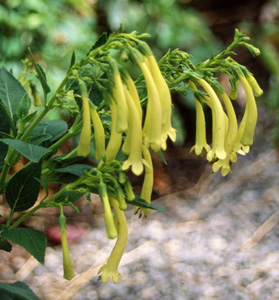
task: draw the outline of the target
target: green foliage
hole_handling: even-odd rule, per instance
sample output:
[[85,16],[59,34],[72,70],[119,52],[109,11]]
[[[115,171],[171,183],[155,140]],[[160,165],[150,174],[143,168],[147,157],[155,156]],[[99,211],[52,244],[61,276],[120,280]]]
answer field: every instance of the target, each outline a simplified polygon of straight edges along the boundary
[[0,282],[0,292],[2,299],[9,300],[40,300],[25,283],[18,281],[14,283],[4,283]]
[[2,233],[2,237],[19,245],[26,249],[29,253],[35,257],[41,264],[44,264],[45,253],[46,247],[46,243],[47,241],[45,233],[41,232],[41,231],[30,228],[16,228],[14,229],[8,230],[4,230]]
[[41,171],[42,163],[40,162],[38,163],[32,163],[27,165],[21,169],[10,178],[7,185],[6,190],[6,198],[9,205],[12,211],[12,212],[23,211],[28,209],[32,207],[35,203],[37,199],[39,193],[40,187],[40,183],[35,179],[41,177]]

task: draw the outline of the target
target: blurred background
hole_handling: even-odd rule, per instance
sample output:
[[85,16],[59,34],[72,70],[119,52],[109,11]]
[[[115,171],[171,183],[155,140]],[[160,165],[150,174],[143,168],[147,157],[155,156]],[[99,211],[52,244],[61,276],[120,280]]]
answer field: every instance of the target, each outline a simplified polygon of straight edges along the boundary
[[[15,75],[20,74],[23,67],[21,61],[29,57],[27,47],[31,48],[35,58],[45,68],[50,85],[57,86],[67,70],[73,49],[76,53],[77,59],[82,58],[88,51],[102,32],[114,32],[122,23],[126,32],[135,30],[141,33],[146,32],[152,35],[148,41],[158,60],[170,49],[180,48],[193,55],[192,62],[197,63],[224,49],[233,40],[235,27],[251,38],[251,43],[260,49],[261,55],[255,58],[244,48],[235,49],[238,55],[235,59],[249,69],[257,79],[265,94],[258,101],[260,116],[255,147],[259,152],[279,148],[279,0],[237,0],[233,1],[211,0],[156,0],[110,0],[106,1],[88,0],[0,0],[0,66],[12,70]],[[167,166],[155,158],[155,172],[154,199],[181,191],[185,193],[183,197],[199,183],[202,178],[210,173],[206,166],[206,161],[189,154],[190,147],[194,144],[195,128],[195,110],[193,99],[189,96],[173,95],[174,103],[173,125],[178,129],[178,138],[176,144],[171,144],[166,154]],[[27,258],[15,260],[14,256],[4,258],[0,265],[3,271],[0,279],[11,280],[15,278],[13,274],[20,271]],[[96,282],[92,284],[92,290],[102,289],[100,293],[90,298],[84,295],[74,299],[141,299],[136,297],[114,296],[107,296],[100,286]],[[87,212],[72,221],[80,221],[92,222],[89,215],[93,211],[86,206]],[[175,296],[171,299],[212,299],[197,293],[196,297]],[[214,186],[215,181],[225,183],[216,173],[210,183]],[[162,295],[158,298],[147,294],[146,299],[165,299]],[[44,270],[32,268],[33,276]],[[257,156],[257,150],[250,155],[250,162]],[[208,191],[208,180],[203,187],[203,192]],[[228,299],[261,299],[259,298],[246,298],[225,298]],[[48,297],[41,291],[43,299],[54,299]],[[260,225],[266,216],[254,224]],[[101,213],[96,206],[93,213]],[[96,216],[94,225],[98,224],[99,220]],[[44,224],[46,229],[54,224]],[[137,268],[142,272],[142,263]],[[34,222],[25,226],[34,226]],[[41,290],[34,285],[37,292]],[[241,112],[241,102],[238,108]],[[97,239],[92,232],[92,238]],[[47,250],[53,255],[53,250]],[[54,237],[50,233],[50,240]]]

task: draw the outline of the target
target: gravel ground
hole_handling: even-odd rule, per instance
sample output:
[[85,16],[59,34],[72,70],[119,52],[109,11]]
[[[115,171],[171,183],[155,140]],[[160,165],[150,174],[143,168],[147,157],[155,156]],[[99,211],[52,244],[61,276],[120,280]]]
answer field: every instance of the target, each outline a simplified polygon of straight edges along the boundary
[[164,212],[153,212],[145,219],[139,219],[129,210],[127,217],[129,224],[129,238],[127,250],[121,262],[119,270],[122,276],[117,284],[109,282],[105,284],[97,280],[97,270],[106,260],[115,242],[104,239],[105,233],[103,224],[89,228],[79,243],[70,246],[77,276],[70,282],[63,279],[61,247],[50,245],[47,249],[45,266],[40,266],[33,257],[15,255],[5,267],[6,280],[24,280],[42,300],[98,300],[133,300],[137,299],[154,300],[209,300],[214,299],[245,300],[278,299],[279,291],[279,245],[278,208],[279,196],[278,192],[279,168],[277,152],[273,150],[269,141],[262,141],[267,137],[261,130],[257,136],[262,137],[248,156],[239,158],[239,162],[233,167],[233,173],[224,178],[218,174],[210,174],[210,167],[206,168],[200,179],[194,187],[159,198],[155,203],[168,209]]

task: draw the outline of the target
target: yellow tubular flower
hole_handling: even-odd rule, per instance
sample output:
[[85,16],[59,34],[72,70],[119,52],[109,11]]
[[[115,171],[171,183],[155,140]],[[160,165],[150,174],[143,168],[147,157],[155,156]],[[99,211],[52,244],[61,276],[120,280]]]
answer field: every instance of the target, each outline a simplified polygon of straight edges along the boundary
[[95,109],[91,108],[90,107],[90,111],[93,124],[94,128],[94,134],[95,152],[95,156],[97,160],[101,161],[105,153],[105,134],[103,126],[98,113]]
[[81,80],[79,84],[80,86],[83,105],[83,125],[78,146],[77,153],[79,155],[84,157],[88,155],[90,151],[90,147],[91,129],[90,110],[89,101],[87,94],[86,84],[82,81]]
[[226,158],[222,159],[220,159],[212,165],[213,172],[217,172],[221,167],[221,172],[222,176],[226,176],[230,171],[230,163],[236,161],[236,155],[234,151],[233,150],[236,138],[237,138],[237,130],[238,128],[236,116],[231,102],[229,98],[225,92],[224,92],[220,94],[220,95],[225,105],[228,117],[228,129],[226,134],[225,143],[225,150],[227,154]]
[[126,132],[128,128],[128,110],[124,92],[123,88],[123,84],[120,75],[119,70],[117,64],[114,60],[111,60],[110,64],[112,68],[114,77],[115,87],[114,89],[113,87],[113,94],[115,99],[117,103],[117,121],[116,128],[117,132],[122,133]]
[[99,194],[102,200],[104,208],[104,216],[106,228],[107,235],[109,239],[112,239],[116,237],[117,235],[117,231],[115,226],[111,209],[110,203],[107,192],[106,185],[101,181],[99,184]]
[[128,159],[123,163],[122,168],[123,170],[127,170],[131,167],[132,172],[136,175],[140,175],[143,171],[142,146],[141,148],[142,142],[142,131],[141,122],[136,106],[128,90],[124,85],[124,91],[127,101],[129,111],[130,121],[130,146]]
[[133,100],[136,106],[137,110],[139,114],[140,120],[142,120],[142,108],[140,102],[140,100],[137,89],[134,82],[128,72],[125,72],[125,76],[124,80],[127,85]]
[[70,256],[68,242],[66,232],[66,230],[62,230],[61,233],[61,239],[63,258],[63,259],[64,279],[70,280],[75,276],[74,269],[71,257]]
[[127,223],[126,219],[125,214],[122,210],[120,210],[118,201],[114,197],[110,196],[111,203],[116,215],[115,221],[119,222],[118,223],[118,235],[116,243],[114,247],[106,264],[102,266],[98,272],[99,276],[103,283],[105,283],[111,278],[114,283],[117,283],[119,279],[119,275],[118,268],[119,264],[125,250],[128,238],[128,232]]
[[252,88],[244,75],[239,74],[239,78],[244,88],[246,95],[246,104],[245,113],[247,114],[246,119],[246,121],[244,131],[240,141],[244,146],[248,146],[252,145],[255,128],[257,121],[257,108]]
[[[204,151],[208,152],[209,150],[210,152],[210,147],[207,143],[206,136],[206,125],[204,113],[202,105],[199,100],[197,100],[194,96],[196,108],[196,133],[195,144],[192,148],[191,151],[195,150],[195,154],[198,155],[203,155]],[[193,82],[190,81],[190,85],[193,90],[197,90],[197,89]]]
[[63,261],[64,277],[65,279],[70,280],[75,276],[73,264],[70,256],[68,242],[66,231],[66,218],[63,213],[63,207],[61,204],[60,209],[60,215],[58,219],[59,223],[59,228],[61,235],[61,241],[63,257]]
[[[154,178],[153,166],[151,156],[149,151],[145,145],[142,145],[142,150],[143,156],[145,160],[147,163],[145,166],[145,174],[144,181],[143,183],[141,192],[140,197],[148,203],[152,202],[151,201],[152,190],[153,186]],[[146,208],[142,208],[142,212],[143,211],[145,216],[146,216],[150,213],[150,209]]]
[[111,98],[110,104],[109,102],[111,113],[111,132],[109,141],[106,148],[105,155],[107,161],[111,161],[114,160],[118,153],[120,149],[122,142],[122,133],[117,132],[116,128],[117,122],[117,105],[115,100]]
[[196,80],[205,90],[208,94],[211,99],[212,103],[212,111],[214,111],[214,119],[215,119],[213,130],[214,134],[212,144],[212,148],[208,154],[209,158],[210,158],[215,155],[216,155],[216,157],[220,159],[224,159],[227,155],[224,147],[225,133],[225,121],[224,112],[221,104],[215,92],[211,86],[204,80],[204,79],[200,78]]
[[168,135],[172,141],[176,141],[176,132],[177,130],[172,127],[171,122],[171,107],[172,103],[171,96],[168,86],[164,78],[163,77],[157,62],[154,56],[152,55],[150,55],[146,56],[146,57],[149,63],[151,72],[153,76],[156,86],[157,86],[160,99],[162,108],[162,131],[163,139],[166,140]]
[[145,122],[144,124],[143,133],[144,142],[147,146],[152,148],[156,152],[160,150],[162,145],[161,129],[162,119],[162,109],[157,88],[155,84],[154,80],[148,67],[143,57],[137,49],[133,48],[131,51],[144,76],[147,88],[148,99]]
[[263,94],[263,90],[261,89],[253,75],[249,73],[247,77],[246,78],[248,82],[252,88],[256,97],[258,97],[262,95]]

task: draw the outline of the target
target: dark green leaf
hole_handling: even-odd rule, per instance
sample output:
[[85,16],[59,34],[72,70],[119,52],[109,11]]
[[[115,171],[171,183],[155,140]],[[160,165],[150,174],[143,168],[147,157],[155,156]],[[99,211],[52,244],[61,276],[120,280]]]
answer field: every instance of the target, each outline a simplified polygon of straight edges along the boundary
[[41,121],[37,126],[32,132],[30,135],[30,138],[35,137],[46,134],[51,135],[51,142],[52,142],[56,140],[60,137],[67,131],[68,127],[67,123],[65,121],[61,120],[51,120],[47,121]]
[[81,164],[75,164],[70,166],[58,169],[53,170],[60,173],[68,173],[73,174],[79,176],[79,177],[83,175],[85,170],[89,171],[92,170],[92,166]]
[[14,283],[6,283],[0,282],[0,291],[1,299],[6,300],[39,300],[39,299],[28,286],[23,282],[18,281]]
[[93,45],[87,55],[89,55],[91,51],[92,51],[97,48],[103,45],[107,42],[107,33],[102,33],[99,37],[98,39]]
[[126,202],[135,206],[138,206],[144,208],[148,208],[160,211],[166,211],[166,208],[153,204],[147,202],[143,199],[137,196],[136,197],[134,200],[130,201],[129,202],[126,198]]
[[6,251],[7,252],[11,252],[12,248],[12,245],[9,243],[10,242],[1,238],[0,239],[0,250]]
[[63,158],[66,156],[57,156],[48,161],[48,169],[49,167],[52,171],[53,170],[57,168],[62,168],[69,165],[74,163],[80,161],[84,160],[84,157],[80,156],[76,156],[70,157],[66,159]]
[[67,192],[66,192],[59,196],[55,201],[56,202],[63,202],[65,201],[74,203],[72,202],[74,202],[81,198],[84,194],[84,193],[77,192],[73,191],[69,191]]
[[[11,125],[14,126],[14,125],[10,118],[9,114],[8,114],[4,105],[1,100],[0,102],[0,125],[1,133],[4,133],[0,135],[3,137],[3,134],[9,134],[10,132]],[[2,169],[4,164],[4,160],[6,156],[8,149],[8,145],[4,144],[5,143],[0,142],[0,172]]]
[[29,110],[31,106],[31,102],[29,97],[26,93],[20,101],[16,112],[18,118],[21,119],[25,118],[28,114]]
[[23,118],[22,117],[22,122],[27,123],[31,121],[33,117],[37,114],[37,111],[35,111],[27,115]]
[[39,146],[32,144],[27,143],[19,140],[11,139],[1,139],[1,141],[7,144],[13,148],[15,150],[28,159],[33,162],[39,162],[41,158],[49,152],[49,149]]
[[69,67],[68,72],[70,70],[75,63],[76,57],[75,56],[75,52],[73,51],[71,58],[70,66]]
[[6,190],[6,198],[9,205],[13,211],[23,211],[32,207],[35,203],[37,199],[40,189],[40,182],[35,178],[41,178],[41,171],[42,163],[32,163],[27,165],[21,169],[10,178]]
[[5,106],[1,100],[0,101],[0,118],[1,118],[0,122],[1,130],[6,132],[10,132],[10,129],[12,129],[13,135],[16,136],[17,132],[17,130],[14,124],[14,122],[10,116]]
[[28,49],[32,60],[36,71],[37,73],[38,79],[39,79],[43,89],[46,94],[48,94],[51,90],[47,83],[46,77],[45,73],[43,69],[35,60],[30,48]]
[[0,98],[6,108],[7,111],[11,119],[15,122],[16,118],[16,112],[19,104],[21,100],[27,93],[18,80],[14,78],[12,74],[8,72],[5,68],[1,68],[0,71]]
[[23,247],[24,248],[32,255],[42,264],[44,264],[45,253],[47,240],[45,233],[41,231],[30,228],[14,228],[16,229],[7,230],[2,232],[2,236],[6,239],[15,243]]
[[31,136],[31,138],[29,140],[31,144],[38,145],[42,144],[44,142],[52,139],[52,136],[48,134],[41,134],[43,135],[35,136]]

